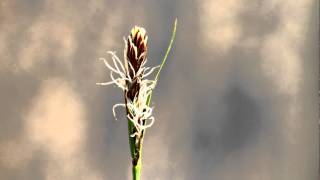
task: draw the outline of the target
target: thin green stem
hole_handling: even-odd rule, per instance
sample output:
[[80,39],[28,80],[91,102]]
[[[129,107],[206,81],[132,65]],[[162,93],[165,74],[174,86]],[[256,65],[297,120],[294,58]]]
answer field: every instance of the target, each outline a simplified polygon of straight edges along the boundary
[[175,38],[177,25],[177,19],[175,19],[174,27],[173,30],[171,39],[168,47],[164,57],[161,64],[159,69],[155,77],[156,82],[159,78],[160,73],[164,65],[171,50],[172,46],[173,43]]
[[133,123],[132,122],[128,120],[128,134],[129,140],[130,150],[131,156],[133,159],[135,152],[135,141],[134,137],[131,137],[132,133],[133,134],[132,130],[134,127]]
[[[163,57],[162,62],[158,71],[156,75],[154,80],[156,84],[159,78],[160,73],[163,67],[166,62],[168,56],[171,50],[172,46],[173,43],[175,38],[177,26],[177,19],[176,17],[172,33],[171,39],[168,47],[165,54],[164,59]],[[152,92],[151,92],[147,99],[147,105],[149,106],[151,102],[152,94]]]
[[132,170],[133,180],[140,180],[141,176],[141,169],[142,163],[141,156],[138,161],[137,165],[133,165]]

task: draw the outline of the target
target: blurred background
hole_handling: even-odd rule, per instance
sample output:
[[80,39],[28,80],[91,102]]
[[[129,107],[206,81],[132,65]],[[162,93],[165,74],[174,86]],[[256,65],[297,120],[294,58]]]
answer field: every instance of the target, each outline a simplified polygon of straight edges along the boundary
[[123,111],[119,111],[119,120],[115,122],[111,109],[114,104],[124,101],[122,92],[113,86],[101,87],[94,83],[109,81],[109,71],[98,58],[103,57],[110,59],[105,51],[114,50],[121,58],[124,47],[123,38],[135,24],[147,28],[149,38],[148,66],[159,65],[168,44],[174,19],[179,18],[176,40],[153,97],[156,122],[148,131],[144,143],[142,179],[147,180],[299,180],[318,180],[319,137],[318,130],[318,104],[319,4],[318,0],[266,0],[262,1],[244,0],[138,0],[79,0],[75,1],[61,0],[1,0],[0,5],[0,180],[113,180],[130,179],[131,175],[126,120]]

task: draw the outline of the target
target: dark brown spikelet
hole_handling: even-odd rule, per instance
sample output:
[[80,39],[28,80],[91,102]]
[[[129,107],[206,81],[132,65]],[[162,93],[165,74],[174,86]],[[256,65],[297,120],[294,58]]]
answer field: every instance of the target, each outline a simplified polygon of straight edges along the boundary
[[[132,28],[131,32],[127,39],[126,45],[125,54],[127,61],[128,61],[126,65],[127,69],[129,72],[130,77],[132,80],[127,93],[127,96],[131,101],[138,95],[140,87],[139,81],[140,81],[143,74],[141,71],[137,74],[142,65],[145,63],[147,54],[147,44],[148,36],[146,35],[146,31],[145,29],[141,27],[135,26],[136,27]],[[130,65],[131,63],[132,67],[131,69]]]
[[[135,26],[131,31],[131,34],[128,36],[127,43],[126,53],[127,59],[131,64],[135,73],[137,73],[143,63],[145,63],[147,54],[147,44],[148,36],[146,35],[146,31],[144,28]],[[129,65],[129,73],[132,78],[133,78],[133,73]]]

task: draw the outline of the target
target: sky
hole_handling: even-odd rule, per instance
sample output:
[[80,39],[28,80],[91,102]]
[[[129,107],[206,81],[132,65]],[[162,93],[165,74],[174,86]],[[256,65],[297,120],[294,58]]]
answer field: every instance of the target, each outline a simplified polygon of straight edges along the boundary
[[317,179],[319,158],[318,106],[319,4],[318,0],[265,0],[261,1],[243,0],[140,0],[90,0],[1,0],[0,6],[0,180],[98,180],[131,179],[131,172],[127,128],[124,110],[119,110],[117,122],[112,115],[112,106],[123,101],[123,93],[114,86],[98,86],[94,83],[109,81],[109,71],[98,58],[103,57],[110,60],[107,50],[116,51],[121,59],[124,46],[123,37],[128,35],[134,25],[145,27],[149,37],[147,66],[154,66],[160,63],[170,39],[174,18],[179,19],[176,39],[153,96],[155,124],[148,130],[144,141],[142,179],[163,180],[215,180],[286,180]]

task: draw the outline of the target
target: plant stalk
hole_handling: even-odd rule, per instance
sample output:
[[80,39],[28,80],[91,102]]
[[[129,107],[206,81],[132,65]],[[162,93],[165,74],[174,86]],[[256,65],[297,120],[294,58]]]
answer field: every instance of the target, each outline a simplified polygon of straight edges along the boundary
[[[145,133],[145,129],[143,132],[143,135],[141,141],[137,146],[136,142],[136,138],[131,136],[134,132],[134,128],[135,128],[132,122],[128,120],[128,128],[129,142],[131,155],[132,161],[132,179],[135,180],[140,180],[141,176],[142,162],[142,154],[143,138]],[[173,42],[175,38],[176,31],[177,25],[177,19],[175,19],[175,21],[171,38],[169,45],[166,51],[166,52],[159,69],[155,77],[155,81],[156,83],[159,78],[160,72],[162,69],[166,61],[172,46]],[[147,98],[147,105],[150,105],[152,96],[152,92]],[[136,157],[137,153],[139,154],[138,157]],[[127,112],[128,114],[128,110],[127,108]],[[137,160],[136,161],[136,162],[133,161]],[[139,158],[137,159],[134,158]]]
[[142,165],[141,158],[139,158],[138,163],[135,165],[133,165],[132,170],[133,180],[140,180],[141,174],[141,167]]

